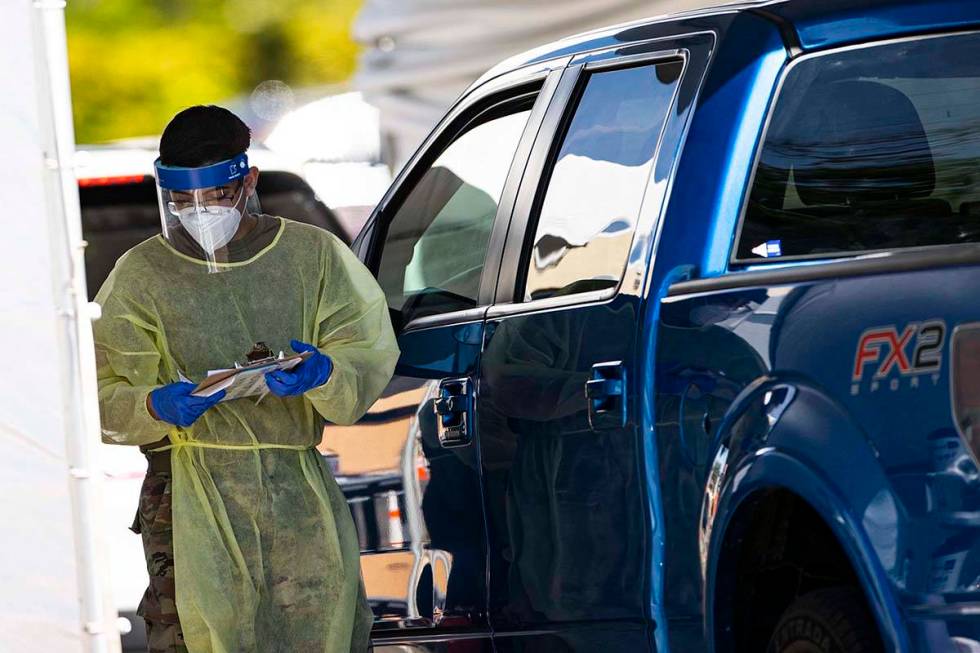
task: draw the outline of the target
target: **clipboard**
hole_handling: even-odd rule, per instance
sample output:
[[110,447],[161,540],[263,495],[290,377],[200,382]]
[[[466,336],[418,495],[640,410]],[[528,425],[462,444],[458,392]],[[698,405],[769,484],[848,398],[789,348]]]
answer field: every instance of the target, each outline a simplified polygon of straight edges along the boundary
[[243,366],[236,364],[235,368],[209,371],[206,378],[190,393],[194,397],[209,397],[225,389],[226,395],[221,402],[247,397],[265,395],[268,391],[264,375],[272,371],[292,369],[313,355],[311,351],[285,356],[281,351],[277,358],[270,357],[255,361]]

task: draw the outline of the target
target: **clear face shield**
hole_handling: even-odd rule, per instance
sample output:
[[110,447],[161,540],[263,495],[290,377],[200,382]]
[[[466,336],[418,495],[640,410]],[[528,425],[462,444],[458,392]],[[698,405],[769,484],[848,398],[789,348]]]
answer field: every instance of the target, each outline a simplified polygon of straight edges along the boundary
[[258,252],[248,252],[248,239],[244,237],[250,227],[249,223],[260,211],[254,185],[250,179],[247,155],[243,153],[237,157],[208,166],[189,168],[164,165],[157,159],[155,167],[163,237],[178,252],[204,262],[209,273],[227,269],[223,264],[244,261]]

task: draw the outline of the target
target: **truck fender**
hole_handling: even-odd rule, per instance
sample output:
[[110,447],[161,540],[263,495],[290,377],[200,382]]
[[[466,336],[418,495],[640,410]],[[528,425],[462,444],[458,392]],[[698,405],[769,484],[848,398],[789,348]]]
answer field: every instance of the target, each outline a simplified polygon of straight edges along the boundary
[[909,651],[909,640],[889,575],[895,577],[903,561],[898,559],[904,536],[905,516],[878,461],[873,445],[841,406],[803,379],[768,377],[751,384],[735,400],[719,428],[703,500],[699,536],[704,587],[706,631],[711,650],[715,650],[715,600],[722,549],[740,508],[760,492],[779,488],[792,493],[811,506],[833,533],[856,573],[878,623],[886,650]]

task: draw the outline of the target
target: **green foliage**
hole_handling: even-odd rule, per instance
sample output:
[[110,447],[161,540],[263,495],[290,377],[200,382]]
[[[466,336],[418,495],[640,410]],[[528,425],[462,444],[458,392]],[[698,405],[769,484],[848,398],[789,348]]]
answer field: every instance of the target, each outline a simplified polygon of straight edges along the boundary
[[187,106],[200,103],[219,103],[234,96],[247,95],[262,81],[276,78],[292,86],[317,85],[340,82],[348,78],[355,68],[357,48],[351,38],[350,27],[362,0],[69,0],[66,15],[76,139],[80,144],[159,133],[173,114]]

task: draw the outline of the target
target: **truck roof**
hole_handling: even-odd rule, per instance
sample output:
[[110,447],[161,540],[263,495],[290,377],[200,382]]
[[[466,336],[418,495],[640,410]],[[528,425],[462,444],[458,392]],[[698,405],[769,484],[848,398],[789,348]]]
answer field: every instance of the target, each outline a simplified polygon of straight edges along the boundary
[[688,0],[682,3],[684,10],[611,26],[571,36],[514,56],[500,63],[481,77],[474,86],[505,73],[527,66],[576,54],[650,40],[651,34],[645,27],[661,26],[669,23],[734,13],[757,12],[795,28],[801,49],[810,50],[837,46],[860,40],[928,32],[939,29],[950,29],[980,26],[980,4],[974,0],[820,0],[758,0],[752,1]]

